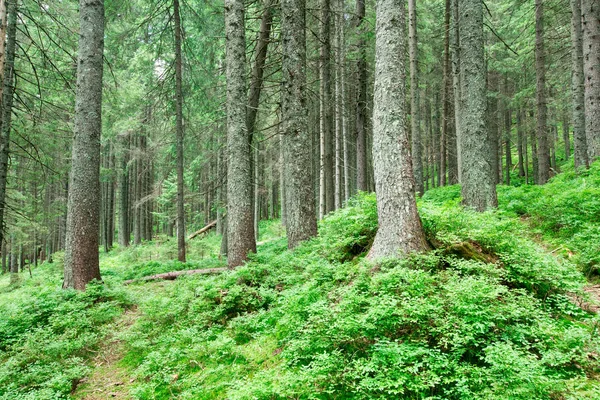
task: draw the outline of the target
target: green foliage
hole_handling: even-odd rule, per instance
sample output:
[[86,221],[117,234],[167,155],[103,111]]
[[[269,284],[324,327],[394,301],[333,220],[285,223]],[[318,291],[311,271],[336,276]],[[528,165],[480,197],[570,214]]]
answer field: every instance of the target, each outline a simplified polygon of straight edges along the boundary
[[79,380],[89,372],[86,360],[106,335],[108,325],[130,305],[130,301],[123,290],[96,283],[89,284],[86,292],[67,291],[60,289],[56,271],[53,266],[45,264],[35,271],[36,278],[24,280],[22,286],[4,294],[0,299],[0,399],[52,399],[67,398]]

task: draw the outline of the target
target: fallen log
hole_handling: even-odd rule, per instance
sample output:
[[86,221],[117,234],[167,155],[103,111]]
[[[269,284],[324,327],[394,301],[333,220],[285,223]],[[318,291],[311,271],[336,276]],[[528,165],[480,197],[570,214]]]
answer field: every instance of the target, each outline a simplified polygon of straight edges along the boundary
[[211,222],[201,229],[191,234],[187,239],[188,241],[196,237],[197,236],[207,232],[208,231],[213,228],[216,227],[217,222],[216,220]]
[[229,270],[225,266],[220,268],[216,268],[200,269],[191,270],[173,271],[144,277],[136,279],[127,280],[123,282],[124,285],[128,285],[132,283],[156,280],[174,280],[178,277],[183,275],[202,274],[216,274]]

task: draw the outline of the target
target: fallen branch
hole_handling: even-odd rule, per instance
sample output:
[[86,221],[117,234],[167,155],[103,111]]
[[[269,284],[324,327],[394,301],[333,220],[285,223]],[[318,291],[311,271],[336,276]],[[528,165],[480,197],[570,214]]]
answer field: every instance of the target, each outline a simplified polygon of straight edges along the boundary
[[211,222],[210,223],[201,229],[193,233],[188,237],[188,241],[196,237],[197,236],[207,232],[211,229],[215,227],[216,227],[217,222],[216,220]]
[[229,270],[225,266],[220,268],[198,269],[193,270],[173,271],[144,277],[136,279],[127,280],[123,282],[124,285],[128,285],[135,282],[139,282],[157,280],[174,280],[178,277],[183,275],[202,274],[217,274]]

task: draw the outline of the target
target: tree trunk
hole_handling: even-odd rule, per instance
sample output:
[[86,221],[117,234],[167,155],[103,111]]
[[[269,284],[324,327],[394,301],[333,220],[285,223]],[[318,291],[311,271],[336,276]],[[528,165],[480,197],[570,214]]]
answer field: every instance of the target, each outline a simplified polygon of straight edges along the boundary
[[526,139],[526,135],[523,134],[522,119],[522,112],[519,107],[517,110],[517,141],[518,159],[519,177],[526,177],[526,170],[527,166],[524,163],[524,152],[527,153]]
[[282,77],[281,103],[284,163],[284,178],[281,186],[285,186],[285,220],[289,248],[294,248],[302,241],[316,235],[317,231],[315,209],[315,198],[311,165],[311,137],[307,126],[306,89],[306,65],[305,0],[281,0],[281,7]]
[[119,136],[121,144],[119,160],[120,166],[118,182],[120,195],[119,200],[119,244],[121,247],[125,247],[129,246],[130,235],[129,228],[129,181],[128,177],[129,173],[127,167],[129,155],[129,144],[130,138],[129,134],[122,134]]
[[[3,242],[5,224],[4,220],[5,214],[6,189],[7,181],[9,153],[11,126],[12,109],[14,89],[14,71],[17,25],[18,8],[17,6],[18,0],[7,0],[8,6],[8,21],[5,29],[5,21],[7,16],[7,12],[4,2],[0,3],[0,18],[2,18],[0,25],[0,34],[7,31],[6,50],[6,54],[2,50],[0,68],[1,73],[0,78],[2,85],[0,100],[2,100],[0,126],[0,242]],[[0,42],[4,42],[4,34],[1,41]]]
[[575,168],[585,167],[589,167],[586,131],[585,92],[584,81],[584,66],[583,45],[581,0],[571,0],[572,19],[571,20],[571,58],[572,64],[571,68],[572,74],[572,115],[574,146],[574,160]]
[[179,8],[179,0],[173,0],[174,17],[175,55],[175,68],[176,88],[175,92],[176,102],[176,159],[177,181],[177,230],[178,260],[182,262],[186,262],[185,225],[184,192],[184,138],[183,115],[182,67],[182,35],[180,23],[181,23]]
[[333,168],[332,145],[333,140],[332,121],[331,71],[331,54],[330,29],[331,23],[330,0],[320,0],[321,13],[320,18],[320,99],[320,198],[319,218],[322,218],[331,211],[334,207]]
[[450,7],[450,25],[448,29],[450,33],[452,70],[454,99],[455,133],[456,139],[457,168],[458,182],[462,184],[462,129],[460,120],[462,113],[462,86],[460,72],[460,40],[458,20],[458,0],[447,0],[446,8]]
[[[412,161],[413,169],[415,180],[415,190],[418,196],[424,194],[423,179],[422,149],[420,108],[419,99],[418,68],[418,50],[417,27],[416,0],[408,0],[409,24],[409,45],[411,98],[411,127]],[[445,64],[445,70],[447,69]]]
[[227,179],[228,221],[228,267],[233,268],[243,264],[247,257],[249,252],[256,252],[256,243],[254,233],[252,200],[251,151],[246,123],[246,86],[245,82],[246,74],[244,5],[242,0],[225,0],[226,51],[227,105],[227,127],[228,175]]
[[74,136],[72,150],[72,164],[68,195],[68,203],[64,276],[63,287],[84,290],[88,282],[94,279],[100,279],[98,244],[100,204],[100,183],[99,179],[100,159],[100,147],[102,100],[103,53],[104,43],[104,0],[80,0],[80,35],[78,52],[76,101],[75,110]]
[[550,158],[548,142],[547,112],[546,91],[544,36],[544,11],[543,6],[544,0],[536,0],[536,20],[535,27],[536,31],[535,52],[536,84],[536,94],[537,114],[536,125],[537,147],[537,161],[538,167],[537,184],[545,184],[548,180],[550,176]]
[[405,95],[404,82],[405,78],[404,57],[406,46],[403,26],[405,22],[405,13],[404,2],[400,0],[377,0],[376,19],[376,47],[373,132],[373,162],[377,201],[379,227],[372,247],[367,256],[371,259],[400,256],[410,252],[428,250],[428,246],[416,207],[414,173],[413,175],[409,139],[405,124]]
[[600,4],[594,0],[581,0],[583,37],[583,56],[585,103],[585,125],[588,156],[589,163],[600,157]]
[[359,37],[358,42],[357,81],[358,89],[356,105],[356,182],[358,191],[367,191],[367,151],[366,134],[367,80],[366,45],[362,24],[365,14],[365,0],[356,0],[355,28]]
[[563,142],[564,146],[565,156],[564,161],[568,160],[571,154],[570,137],[570,133],[569,135],[570,128],[569,124],[568,115],[565,113],[563,116],[562,128],[563,138]]
[[483,4],[478,0],[461,0],[459,5],[460,23],[459,31],[460,37],[460,69],[463,101],[460,120],[461,129],[462,173],[462,194],[464,204],[478,211],[483,211],[497,206],[495,176],[488,159],[491,147],[490,138],[485,126],[486,98],[486,90],[483,33]]

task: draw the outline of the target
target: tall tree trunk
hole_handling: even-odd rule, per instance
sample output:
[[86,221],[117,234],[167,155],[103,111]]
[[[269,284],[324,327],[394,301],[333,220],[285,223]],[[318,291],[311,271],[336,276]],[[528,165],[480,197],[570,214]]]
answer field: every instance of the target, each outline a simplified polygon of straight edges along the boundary
[[585,127],[588,155],[588,159],[590,163],[600,157],[600,4],[595,0],[581,0],[583,39],[583,55],[585,102]]
[[331,71],[331,54],[330,29],[331,23],[330,0],[321,0],[320,31],[320,109],[320,207],[319,217],[322,218],[331,211],[334,207],[333,168],[332,145],[333,140],[332,121]]
[[488,124],[488,131],[490,147],[490,152],[489,157],[495,184],[499,183],[498,178],[499,174],[498,137],[499,126],[498,121],[498,96],[498,73],[495,71],[488,71],[487,80],[487,92],[493,94],[488,97],[487,106],[487,114],[486,116]]
[[0,4],[0,34],[2,34],[0,42],[4,42],[4,36],[3,32],[7,34],[6,47],[6,52],[4,52],[4,43],[2,45],[2,53],[0,56],[0,80],[2,88],[0,94],[2,102],[1,106],[0,133],[0,242],[3,242],[5,222],[4,224],[6,193],[11,125],[12,108],[14,89],[14,71],[16,40],[16,34],[18,7],[18,0],[8,0],[8,21],[6,24],[7,11],[3,1]]
[[478,0],[461,0],[459,5],[460,23],[460,67],[463,101],[460,120],[461,129],[462,171],[462,195],[464,204],[479,211],[483,211],[497,206],[497,198],[494,172],[488,160],[491,148],[489,136],[485,126],[486,98],[486,90],[483,33],[483,4]]
[[284,167],[284,179],[282,183],[282,188],[285,184],[285,220],[289,248],[294,248],[302,241],[317,234],[315,207],[315,197],[311,165],[311,137],[307,126],[306,89],[306,65],[305,0],[281,0],[281,7],[282,75],[282,88],[281,97]]
[[570,157],[571,153],[570,136],[569,131],[570,133],[570,128],[569,123],[568,114],[565,112],[563,116],[562,129],[563,136],[563,140],[565,155],[565,162]]
[[572,77],[572,112],[574,147],[574,160],[575,168],[583,167],[587,168],[589,165],[586,132],[586,124],[585,101],[583,41],[581,0],[571,0],[572,19],[571,20],[571,55],[572,63],[571,67]]
[[517,108],[517,142],[518,160],[519,176],[522,177],[526,176],[526,170],[527,166],[524,163],[524,151],[526,154],[527,150],[526,141],[526,137],[523,133],[522,120],[522,112],[520,108]]
[[242,0],[225,0],[226,54],[227,101],[227,133],[228,165],[227,191],[228,209],[227,225],[228,265],[232,269],[244,263],[248,256],[248,252],[256,252],[256,244],[254,232],[252,200],[251,151],[246,123],[246,86],[245,82],[246,72],[244,5]]
[[[422,149],[420,107],[419,100],[418,65],[418,49],[417,26],[416,0],[408,0],[409,24],[409,45],[411,98],[411,126],[412,162],[415,181],[415,189],[418,196],[424,194],[423,179]],[[445,70],[448,68],[445,63]]]
[[72,163],[68,195],[68,205],[63,287],[84,290],[88,282],[94,279],[100,279],[98,241],[100,210],[100,183],[99,179],[100,159],[100,138],[101,132],[103,56],[104,40],[104,0],[80,0],[80,35],[78,52],[76,101],[75,110],[74,136],[72,150]]
[[366,43],[362,25],[365,15],[365,0],[356,0],[355,28],[359,37],[358,42],[357,81],[358,89],[356,105],[356,190],[360,191],[367,191],[367,151],[366,130],[367,96],[367,76],[366,53]]
[[536,81],[536,102],[537,114],[536,125],[537,147],[537,161],[538,167],[537,184],[545,184],[548,180],[550,176],[550,158],[548,142],[547,112],[546,91],[546,81],[544,39],[544,0],[535,0],[536,10],[535,14],[536,18],[535,28],[536,30],[535,53]]
[[174,20],[175,52],[175,69],[176,87],[175,91],[176,103],[176,159],[177,181],[177,230],[178,260],[182,262],[186,262],[185,225],[184,192],[184,139],[183,116],[183,101],[182,78],[182,37],[180,13],[179,0],[173,0]]
[[405,126],[405,95],[404,82],[405,78],[404,57],[406,46],[403,26],[405,19],[404,1],[398,0],[377,0],[376,19],[376,50],[373,125],[373,162],[377,201],[379,227],[372,247],[367,256],[372,259],[398,256],[411,252],[428,250],[428,246],[416,207],[414,173],[413,175],[408,133]]
[[462,106],[462,86],[460,72],[460,42],[458,19],[459,19],[458,6],[458,0],[446,0],[446,9],[450,16],[450,24],[448,28],[450,35],[452,70],[454,101],[455,130],[456,142],[456,150],[458,182],[462,184],[462,131],[460,118],[462,114],[461,108]]

